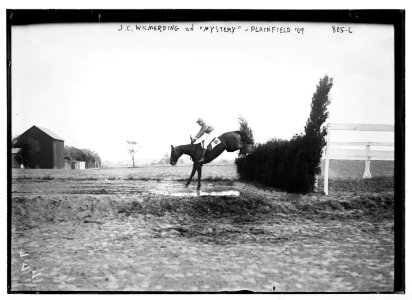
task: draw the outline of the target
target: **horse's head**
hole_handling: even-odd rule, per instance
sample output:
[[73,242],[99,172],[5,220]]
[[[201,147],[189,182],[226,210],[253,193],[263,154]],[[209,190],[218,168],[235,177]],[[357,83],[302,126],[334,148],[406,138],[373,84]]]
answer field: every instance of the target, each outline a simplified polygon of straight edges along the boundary
[[172,145],[171,147],[170,164],[174,166],[174,164],[175,166],[178,160],[182,155],[183,154],[174,147]]

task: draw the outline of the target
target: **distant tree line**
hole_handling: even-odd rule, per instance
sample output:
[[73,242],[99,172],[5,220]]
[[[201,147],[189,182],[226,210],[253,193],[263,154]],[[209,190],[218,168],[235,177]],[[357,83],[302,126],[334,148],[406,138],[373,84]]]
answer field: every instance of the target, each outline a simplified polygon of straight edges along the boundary
[[[153,164],[163,165],[167,165],[170,164],[170,153],[166,152],[165,152],[162,158],[163,159],[161,159],[156,163]],[[184,158],[180,158],[177,163],[178,164],[183,164],[185,163],[185,159]]]
[[165,152],[161,160],[159,160],[157,164],[166,165],[170,163],[170,154],[166,152],[166,154]]
[[82,161],[86,162],[86,166],[88,167],[93,166],[100,166],[101,164],[101,159],[98,153],[94,152],[89,149],[80,149],[73,147],[69,146],[65,146],[64,149],[64,157],[69,159],[73,161]]
[[235,162],[238,174],[240,179],[248,182],[257,183],[266,186],[281,189],[288,192],[303,193],[307,193],[313,191],[315,182],[315,175],[320,173],[320,162],[323,149],[326,144],[325,140],[326,128],[322,126],[328,117],[327,107],[330,103],[329,94],[333,84],[333,79],[326,76],[320,80],[317,89],[312,98],[311,109],[310,115],[306,123],[305,132],[294,136],[291,140],[273,139],[263,144],[258,144],[253,152],[249,156],[237,158]]

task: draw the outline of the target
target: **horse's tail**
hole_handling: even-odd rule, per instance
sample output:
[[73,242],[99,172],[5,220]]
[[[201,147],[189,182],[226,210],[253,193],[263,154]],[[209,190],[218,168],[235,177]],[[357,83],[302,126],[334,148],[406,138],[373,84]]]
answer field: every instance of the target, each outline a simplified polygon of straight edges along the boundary
[[240,135],[241,137],[241,142],[244,144],[254,144],[253,138],[246,133],[247,132],[241,131],[234,131],[235,133]]

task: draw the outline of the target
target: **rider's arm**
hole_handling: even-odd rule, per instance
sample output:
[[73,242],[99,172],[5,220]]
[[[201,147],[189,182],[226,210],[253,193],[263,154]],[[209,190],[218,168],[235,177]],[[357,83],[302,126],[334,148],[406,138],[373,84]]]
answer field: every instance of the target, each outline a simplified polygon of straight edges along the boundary
[[202,126],[200,130],[195,137],[197,139],[199,138],[205,133],[208,126],[206,124],[202,125]]

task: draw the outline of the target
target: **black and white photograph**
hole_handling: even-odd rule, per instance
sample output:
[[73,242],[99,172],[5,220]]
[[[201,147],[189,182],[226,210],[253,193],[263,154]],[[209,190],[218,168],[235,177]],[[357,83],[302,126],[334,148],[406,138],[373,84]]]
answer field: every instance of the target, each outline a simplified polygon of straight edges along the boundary
[[404,94],[404,10],[78,10],[29,10],[7,9],[8,95],[8,293],[65,292],[125,293],[404,293]]

